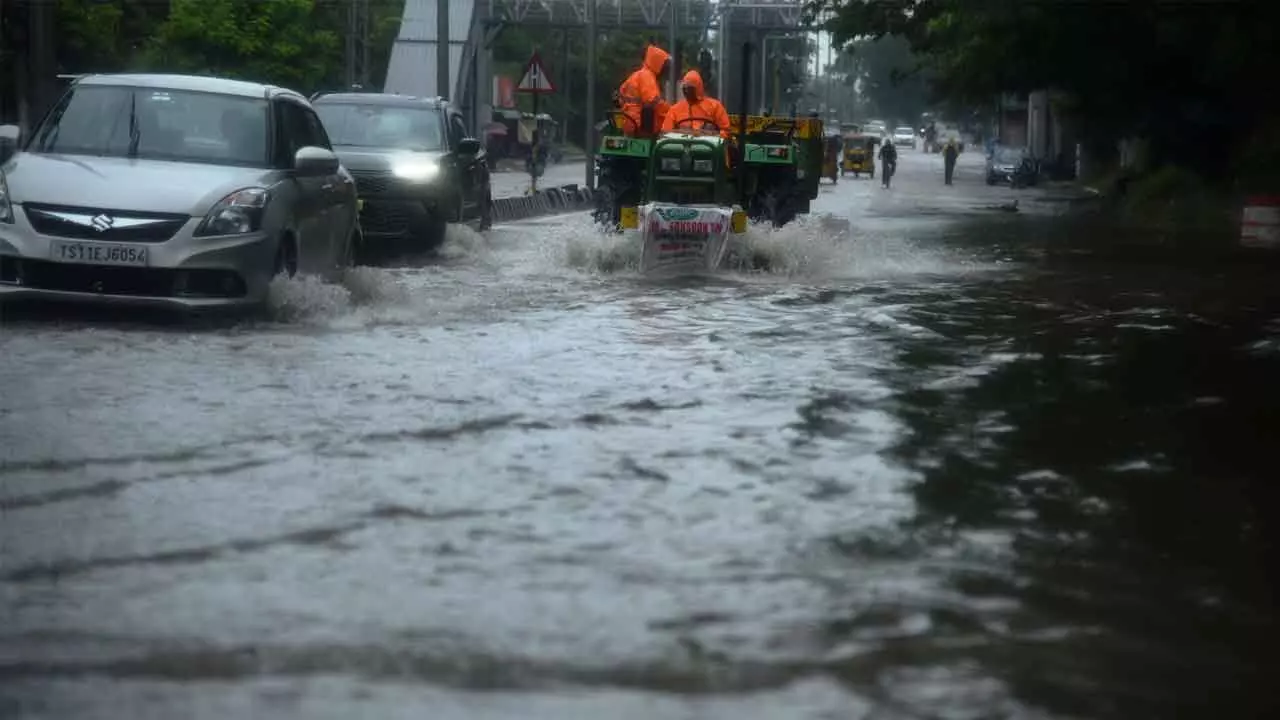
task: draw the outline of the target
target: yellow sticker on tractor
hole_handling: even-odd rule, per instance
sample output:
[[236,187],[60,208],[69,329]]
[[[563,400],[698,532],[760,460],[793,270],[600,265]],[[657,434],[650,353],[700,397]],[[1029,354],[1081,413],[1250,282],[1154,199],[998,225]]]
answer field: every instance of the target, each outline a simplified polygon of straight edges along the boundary
[[636,229],[639,227],[638,212],[638,208],[634,207],[622,207],[620,210],[620,224],[623,229]]

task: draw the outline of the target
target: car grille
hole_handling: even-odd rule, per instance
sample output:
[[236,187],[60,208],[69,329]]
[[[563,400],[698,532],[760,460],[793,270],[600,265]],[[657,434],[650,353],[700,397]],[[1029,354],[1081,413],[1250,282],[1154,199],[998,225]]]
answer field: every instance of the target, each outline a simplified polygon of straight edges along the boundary
[[26,203],[22,206],[33,229],[39,234],[64,238],[122,242],[149,243],[165,242],[174,236],[190,219],[188,215],[168,213],[145,213],[97,208]]
[[408,208],[401,203],[387,202],[367,202],[361,211],[360,220],[362,228],[367,232],[379,234],[399,234],[408,232],[413,215]]
[[385,173],[362,171],[352,171],[352,175],[355,180],[358,195],[364,197],[387,194],[397,186],[394,176]]

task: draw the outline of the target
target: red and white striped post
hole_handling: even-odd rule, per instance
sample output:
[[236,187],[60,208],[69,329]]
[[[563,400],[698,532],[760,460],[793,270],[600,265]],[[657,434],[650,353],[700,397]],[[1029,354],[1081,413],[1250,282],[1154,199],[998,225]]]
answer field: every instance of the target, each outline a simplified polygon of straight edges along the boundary
[[1243,209],[1240,242],[1243,247],[1273,249],[1280,249],[1280,195],[1254,196],[1247,198]]

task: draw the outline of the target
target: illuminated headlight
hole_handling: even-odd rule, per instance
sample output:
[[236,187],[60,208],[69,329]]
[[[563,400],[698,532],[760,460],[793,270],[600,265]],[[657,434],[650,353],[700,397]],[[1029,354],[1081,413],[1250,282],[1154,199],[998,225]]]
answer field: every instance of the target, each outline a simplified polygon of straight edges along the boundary
[[402,179],[418,182],[430,180],[437,176],[439,172],[439,166],[436,162],[428,161],[419,161],[417,162],[405,162],[397,164],[392,168],[393,174]]
[[660,164],[661,170],[677,172],[680,170],[680,159],[672,157],[665,157],[661,159]]
[[621,137],[607,137],[604,142],[604,147],[607,149],[626,149],[628,145],[628,139]]
[[704,173],[711,173],[713,170],[713,165],[710,159],[693,160],[693,168],[695,172]]
[[0,222],[7,223],[13,223],[14,218],[8,190],[7,183],[4,173],[0,171]]
[[269,191],[261,187],[252,187],[235,191],[215,204],[196,231],[195,236],[213,236],[246,234],[260,230],[265,209],[270,197]]

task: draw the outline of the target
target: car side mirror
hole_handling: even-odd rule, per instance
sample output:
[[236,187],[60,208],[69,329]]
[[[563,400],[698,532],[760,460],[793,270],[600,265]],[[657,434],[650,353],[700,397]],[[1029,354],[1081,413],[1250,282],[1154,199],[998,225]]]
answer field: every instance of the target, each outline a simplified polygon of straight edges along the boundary
[[21,135],[21,130],[18,125],[0,125],[0,163],[7,162],[17,151]]
[[305,177],[311,177],[329,175],[336,173],[340,165],[340,161],[336,154],[329,150],[314,146],[301,147],[296,153],[294,160],[294,169],[298,176]]
[[463,138],[458,145],[458,153],[464,155],[475,155],[479,153],[482,147],[480,141],[474,138]]

